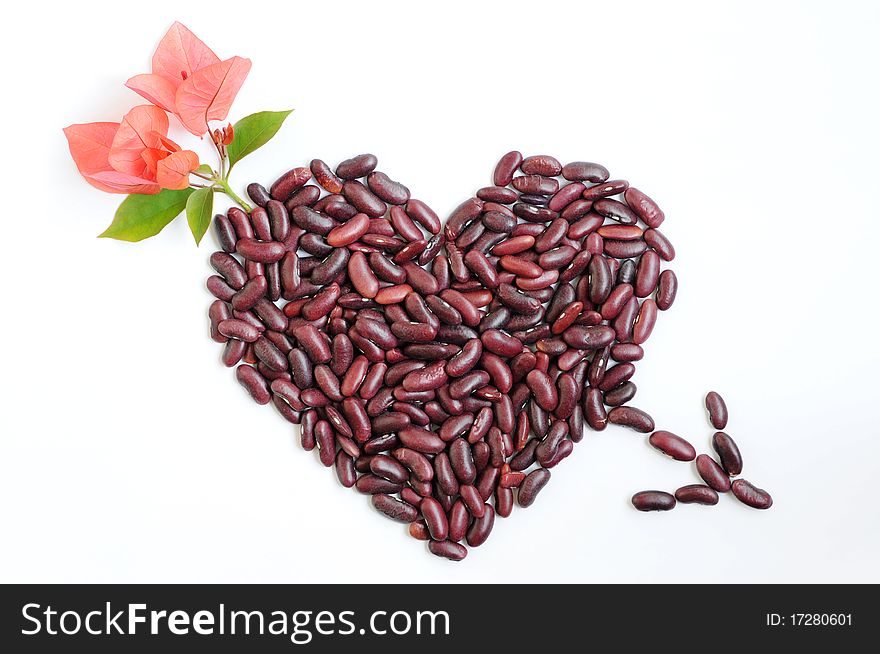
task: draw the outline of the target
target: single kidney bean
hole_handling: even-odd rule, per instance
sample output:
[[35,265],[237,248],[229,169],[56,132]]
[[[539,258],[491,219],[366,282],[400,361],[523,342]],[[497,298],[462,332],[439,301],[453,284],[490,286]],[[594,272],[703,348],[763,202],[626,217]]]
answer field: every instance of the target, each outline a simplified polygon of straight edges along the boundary
[[666,261],[672,261],[675,257],[675,250],[671,243],[662,233],[655,229],[648,229],[644,234],[644,239],[648,246],[658,253],[661,258]]
[[624,191],[628,188],[628,182],[625,180],[611,180],[586,188],[582,195],[583,198],[589,200],[597,200],[616,195]]
[[237,367],[236,372],[236,377],[238,381],[248,392],[254,401],[261,405],[268,404],[271,399],[269,387],[266,381],[253,366],[242,364]]
[[605,167],[595,163],[587,162],[572,162],[567,164],[562,168],[561,173],[565,179],[573,181],[589,181],[595,183],[601,183],[606,181],[609,176],[609,172]]
[[525,508],[533,504],[538,494],[549,481],[551,474],[548,470],[542,468],[533,471],[527,475],[518,488],[517,501],[520,506]]
[[396,499],[386,494],[379,493],[372,495],[371,502],[376,509],[388,517],[399,522],[411,523],[418,519],[419,515],[419,510],[409,504]]
[[247,186],[246,190],[249,198],[258,206],[265,207],[271,197],[268,191],[265,187],[258,183],[252,183]]
[[400,183],[390,179],[385,173],[374,171],[367,176],[367,183],[371,191],[382,200],[393,205],[404,205],[410,199],[410,192],[408,188]]
[[513,178],[514,173],[520,166],[523,160],[522,154],[517,151],[511,151],[503,156],[496,165],[493,175],[493,183],[497,186],[503,187],[509,185]]
[[[350,488],[356,484],[357,476],[354,466],[353,459],[343,451],[341,449],[337,454],[335,464],[337,478],[344,487]],[[390,498],[390,496],[385,496]]]
[[619,406],[627,403],[634,397],[637,391],[636,385],[631,382],[625,382],[614,388],[604,392],[604,403],[608,406]]
[[648,433],[654,430],[655,425],[653,420],[645,411],[632,407],[617,406],[608,412],[608,421],[614,424],[630,427],[636,431],[644,433]]
[[708,486],[700,484],[685,485],[676,490],[675,494],[675,498],[678,502],[685,503],[694,503],[706,505],[714,505],[718,503],[719,499],[718,493]]
[[336,169],[336,175],[343,180],[352,180],[366,176],[376,168],[378,161],[375,155],[371,154],[362,154],[341,162]]
[[734,476],[738,475],[742,472],[743,466],[743,461],[738,447],[735,442],[729,435],[722,431],[717,431],[713,437],[713,447],[718,455],[722,466],[729,476]]
[[387,209],[387,205],[364,185],[356,180],[352,179],[346,181],[343,186],[343,195],[349,203],[353,205],[357,210],[366,214],[372,218],[378,218],[384,215]]
[[728,421],[728,411],[725,403],[721,395],[713,390],[706,394],[705,405],[709,416],[709,420],[713,427],[719,430],[723,430],[726,426]]
[[654,447],[671,458],[681,461],[693,461],[696,457],[696,452],[693,446],[689,442],[682,438],[671,432],[661,430],[652,433],[649,439],[649,443]]
[[534,400],[543,408],[548,411],[553,411],[558,406],[558,394],[556,388],[550,378],[545,372],[538,370],[533,370],[526,375],[526,382],[534,397]]
[[273,199],[283,202],[298,188],[306,184],[311,178],[311,172],[309,168],[305,167],[298,167],[289,171],[276,180],[270,188],[269,193]]
[[701,478],[714,490],[720,493],[727,492],[731,489],[731,482],[729,477],[722,467],[712,458],[704,454],[700,454],[696,459],[696,468]]
[[343,181],[333,173],[329,166],[323,161],[319,159],[313,159],[310,164],[310,169],[315,179],[322,188],[329,193],[334,194],[342,193]]
[[647,244],[642,240],[614,240],[608,239],[603,242],[601,250],[608,256],[620,259],[626,259],[638,256],[647,250]]
[[771,495],[766,491],[756,487],[749,482],[743,479],[738,479],[732,482],[732,489],[733,493],[738,500],[744,504],[753,508],[760,509],[767,509],[771,507],[773,503]]
[[660,274],[655,301],[659,310],[664,311],[671,307],[675,299],[677,292],[677,278],[672,270],[665,270]]
[[626,189],[624,196],[626,203],[639,218],[650,227],[655,228],[659,227],[666,217],[663,212],[652,199],[636,188],[631,187]]
[[446,514],[439,502],[434,497],[426,497],[421,501],[420,508],[421,514],[425,521],[432,538],[436,541],[442,541],[447,538],[449,525]]
[[467,556],[467,549],[462,545],[449,540],[437,541],[439,540],[432,540],[428,542],[428,548],[431,553],[439,557],[446,558],[453,561],[461,561]]
[[658,283],[660,272],[660,258],[658,254],[651,250],[647,250],[642,256],[638,268],[634,290],[637,297],[644,298],[653,293]]
[[652,299],[648,297],[642,304],[636,319],[633,325],[632,338],[633,342],[640,345],[644,343],[649,337],[655,325],[657,314],[657,307],[656,302]]
[[674,496],[666,492],[660,491],[649,491],[640,491],[633,495],[631,500],[634,507],[640,511],[667,511],[673,509],[676,504],[676,500]]

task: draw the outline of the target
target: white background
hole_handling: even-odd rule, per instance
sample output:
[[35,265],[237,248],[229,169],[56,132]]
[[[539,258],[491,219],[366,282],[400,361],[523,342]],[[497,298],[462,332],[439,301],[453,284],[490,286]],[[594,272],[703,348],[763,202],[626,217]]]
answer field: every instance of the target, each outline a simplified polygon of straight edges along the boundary
[[[15,3],[1,44],[5,82],[2,119],[4,286],[2,294],[0,408],[0,581],[131,582],[540,582],[878,582],[880,446],[877,280],[880,14],[873,3],[319,2],[154,2],[147,3]],[[669,217],[662,230],[676,243],[679,301],[660,320],[637,372],[637,405],[706,452],[712,432],[702,410],[703,393],[715,388],[725,395],[732,415],[728,429],[745,453],[745,476],[774,494],[773,510],[758,513],[725,496],[716,508],[682,506],[667,514],[639,514],[628,503],[632,492],[697,482],[692,465],[668,461],[622,427],[590,435],[557,470],[534,506],[497,522],[491,539],[459,565],[432,557],[399,526],[374,513],[364,496],[342,489],[272,409],[254,405],[219,361],[220,347],[207,337],[209,239],[197,250],[181,219],[152,241],[130,244],[97,239],[121,198],[96,192],[77,176],[60,129],[70,123],[117,119],[140,99],[122,86],[127,77],[147,70],[154,45],[175,18],[187,24],[221,56],[250,56],[254,67],[231,113],[233,121],[255,110],[297,108],[276,139],[237,168],[233,180],[239,190],[320,156],[332,163],[365,150],[443,215],[489,179],[495,160],[506,150],[598,161],[658,199]]]

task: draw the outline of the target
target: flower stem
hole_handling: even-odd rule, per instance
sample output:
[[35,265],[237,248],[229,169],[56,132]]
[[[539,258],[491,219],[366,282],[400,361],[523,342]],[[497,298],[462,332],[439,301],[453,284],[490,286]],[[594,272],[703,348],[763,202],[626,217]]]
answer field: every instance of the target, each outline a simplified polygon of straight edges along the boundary
[[229,185],[227,180],[222,178],[218,178],[214,180],[217,187],[235,202],[243,208],[246,212],[250,212],[252,208],[249,204],[236,194]]

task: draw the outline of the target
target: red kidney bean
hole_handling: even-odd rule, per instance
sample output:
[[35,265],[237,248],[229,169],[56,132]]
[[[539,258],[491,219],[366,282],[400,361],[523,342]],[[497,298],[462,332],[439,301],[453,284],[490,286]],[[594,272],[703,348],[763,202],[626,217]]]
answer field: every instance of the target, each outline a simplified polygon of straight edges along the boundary
[[706,505],[714,505],[718,503],[719,499],[718,493],[708,486],[700,484],[685,485],[676,490],[675,495],[675,499],[681,503],[694,503]]
[[606,181],[609,177],[609,173],[607,169],[599,164],[588,162],[572,162],[567,164],[562,168],[561,173],[565,179],[573,181],[589,181],[595,183],[601,183]]
[[531,194],[550,195],[554,194],[558,191],[559,185],[558,181],[551,177],[547,177],[536,174],[530,174],[522,176],[514,177],[512,183],[515,189],[525,194]]
[[495,515],[495,511],[492,506],[486,504],[481,518],[475,520],[467,532],[467,544],[472,547],[477,547],[483,544],[488,538],[494,525]]
[[477,474],[472,452],[471,448],[467,441],[462,438],[456,438],[451,442],[449,450],[449,457],[452,468],[458,480],[463,484],[473,484],[476,479]]
[[516,193],[510,189],[498,186],[485,187],[477,191],[476,196],[480,199],[486,202],[492,202],[504,204],[511,204],[516,201],[517,197]]
[[637,297],[644,298],[651,294],[656,288],[660,272],[660,257],[655,252],[648,250],[642,256],[638,268],[634,290]]
[[[352,458],[340,449],[336,457],[335,465],[337,477],[342,485],[348,489],[355,485],[357,477]],[[390,496],[385,496],[390,498]]]
[[518,488],[517,501],[520,506],[525,508],[533,504],[538,494],[549,481],[551,474],[547,469],[537,469],[528,474]]
[[342,189],[343,181],[333,173],[329,166],[323,161],[319,159],[313,159],[310,164],[310,169],[315,179],[322,188],[329,193],[334,194],[340,193]]
[[602,393],[599,389],[593,388],[588,388],[584,397],[584,411],[587,423],[593,430],[600,431],[606,428],[608,421],[608,415],[604,406]]
[[[553,211],[562,211],[574,203],[581,200],[581,195],[586,188],[581,182],[575,182],[563,186],[549,199],[548,208]],[[566,221],[570,220],[573,214],[582,209],[584,205],[580,204],[567,215],[562,216]]]
[[320,196],[320,188],[313,185],[305,185],[294,191],[283,204],[288,213],[298,206],[311,206],[315,205]]
[[447,538],[449,526],[446,514],[439,502],[432,497],[426,497],[421,501],[420,508],[421,513],[427,525],[432,538],[436,541],[442,541]]
[[269,387],[266,381],[253,366],[242,364],[237,367],[236,372],[236,377],[238,381],[247,391],[255,402],[262,405],[268,404],[271,398]]
[[409,477],[409,472],[401,463],[389,456],[381,454],[377,454],[370,459],[370,469],[372,473],[387,480],[401,484],[406,483]]
[[222,250],[228,253],[234,252],[237,236],[233,226],[229,219],[222,214],[215,215],[213,223],[215,236]]
[[677,278],[672,270],[665,270],[660,274],[655,301],[659,310],[666,310],[671,307],[675,299],[677,292]]
[[708,412],[709,420],[713,427],[719,430],[723,430],[727,426],[728,418],[728,411],[725,403],[721,395],[714,391],[710,391],[705,398],[705,405]]
[[371,218],[379,218],[383,216],[387,209],[387,205],[364,185],[354,179],[348,180],[344,183],[342,193],[346,200],[358,210]]
[[663,453],[672,458],[679,461],[693,461],[696,457],[696,452],[693,446],[689,442],[682,438],[671,432],[661,430],[652,433],[649,439],[649,443],[654,447]]
[[311,172],[309,168],[305,167],[298,167],[287,172],[275,181],[270,188],[269,193],[273,199],[283,202],[298,188],[306,184],[311,178]]
[[495,168],[493,175],[493,182],[496,186],[503,187],[509,185],[513,178],[515,172],[520,166],[523,160],[522,154],[517,151],[511,151],[506,154],[500,159]]
[[700,454],[696,459],[696,468],[701,478],[714,490],[721,493],[730,491],[731,485],[730,478],[721,466],[712,458],[704,454]]
[[483,208],[483,202],[477,198],[470,198],[459,205],[452,213],[447,220],[445,228],[445,236],[448,241],[455,241],[462,230],[465,227],[473,220],[479,216]]
[[433,480],[434,476],[434,469],[428,459],[420,453],[414,450],[407,448],[397,448],[392,453],[395,458],[408,469],[412,472],[416,479],[423,482],[429,482]]
[[248,197],[258,206],[265,207],[267,203],[271,198],[270,194],[265,188],[265,187],[258,183],[252,183],[248,185],[246,189]]
[[632,363],[624,362],[616,365],[607,370],[601,381],[596,384],[590,384],[596,386],[603,391],[608,391],[618,386],[632,377],[635,372],[635,367]]
[[676,498],[672,495],[666,492],[649,490],[639,492],[633,495],[631,500],[634,507],[640,511],[667,511],[673,509],[676,504]]
[[637,344],[642,344],[648,339],[655,325],[657,314],[657,307],[656,303],[653,299],[649,298],[642,303],[637,317],[633,325],[632,341]]
[[743,479],[738,479],[733,482],[731,487],[734,495],[739,501],[746,505],[756,509],[767,509],[771,507],[773,503],[771,495],[766,491],[756,487],[749,482]]
[[233,318],[221,321],[217,326],[217,331],[223,336],[251,343],[255,342],[260,336],[260,330],[254,326],[242,320]]
[[421,201],[416,199],[410,199],[405,206],[405,210],[408,216],[421,225],[432,234],[439,234],[441,227],[440,221],[437,215],[428,205]]
[[521,162],[519,167],[522,172],[527,175],[541,175],[551,177],[559,175],[562,171],[562,166],[557,159],[548,155],[535,155],[524,158]]
[[526,377],[526,382],[536,401],[541,407],[548,411],[553,411],[558,406],[558,394],[556,388],[550,378],[546,373],[539,370],[532,370]]
[[461,561],[467,556],[467,548],[450,540],[437,541],[439,540],[432,540],[428,542],[428,548],[431,553],[439,557],[446,558],[453,561]]
[[641,360],[644,356],[644,352],[641,346],[631,343],[617,343],[611,347],[611,357],[616,360],[622,362],[629,362]]
[[665,216],[663,212],[652,199],[636,188],[631,187],[626,189],[624,196],[626,203],[639,218],[650,227],[657,228],[663,223]]
[[654,229],[648,229],[644,234],[644,239],[647,245],[653,249],[664,261],[672,261],[675,257],[675,251],[670,241],[660,232]]
[[418,519],[419,515],[419,510],[409,504],[396,499],[386,494],[379,493],[372,495],[371,502],[376,509],[388,517],[399,522],[411,523]]
[[633,240],[629,241],[621,240],[613,240],[609,239],[604,241],[601,249],[607,256],[619,259],[626,259],[639,256],[647,250],[647,244],[642,240]]
[[371,191],[382,200],[393,205],[404,205],[409,200],[410,192],[406,186],[389,178],[385,173],[374,171],[367,176],[367,183]]
[[587,188],[582,194],[583,198],[589,200],[597,200],[616,195],[626,190],[629,186],[627,180],[609,180]]
[[402,485],[371,474],[364,474],[358,478],[355,487],[360,493],[373,495],[376,494],[390,494],[399,493],[402,489]]
[[245,258],[254,261],[265,264],[274,263],[281,260],[286,253],[286,249],[282,243],[271,241],[264,242],[249,238],[241,238],[236,245],[236,252]]
[[343,180],[352,180],[366,176],[376,168],[378,161],[375,155],[369,154],[361,154],[340,163],[336,169],[336,175]]
[[212,295],[222,301],[227,302],[235,295],[236,290],[227,284],[223,278],[217,275],[211,275],[206,282],[206,287]]
[[714,434],[713,439],[713,447],[718,455],[722,466],[729,476],[734,476],[738,475],[742,472],[743,464],[742,457],[738,447],[733,439],[726,432],[719,431]]
[[655,425],[653,420],[645,411],[632,407],[617,406],[608,412],[608,421],[614,424],[629,427],[639,432],[648,433],[654,430]]
[[454,502],[448,514],[449,531],[448,532],[448,540],[456,542],[464,539],[467,532],[470,520],[470,516],[462,501],[459,499]]

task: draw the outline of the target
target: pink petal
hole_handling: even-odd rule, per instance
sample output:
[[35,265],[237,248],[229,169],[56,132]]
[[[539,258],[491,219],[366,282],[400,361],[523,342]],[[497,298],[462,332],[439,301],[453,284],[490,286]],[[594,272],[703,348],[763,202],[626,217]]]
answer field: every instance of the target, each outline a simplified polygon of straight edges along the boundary
[[120,125],[119,123],[105,122],[71,125],[63,130],[68,142],[70,152],[80,173],[86,175],[97,172],[112,170],[108,160],[110,147]]
[[162,148],[161,138],[168,132],[169,123],[167,114],[160,108],[150,105],[139,105],[128,112],[122,121],[111,145],[108,160],[114,170],[136,177],[146,177],[148,173],[142,154],[146,148]]
[[108,192],[113,193],[129,194],[133,193],[140,194],[157,194],[161,189],[160,185],[152,181],[129,175],[112,170],[99,172],[86,176],[86,180],[95,187]]
[[189,187],[189,173],[199,167],[199,159],[195,152],[188,150],[183,150],[172,154],[157,163],[157,182],[163,188],[179,190]]
[[152,58],[152,72],[172,83],[175,89],[184,80],[200,69],[216,64],[220,61],[216,54],[187,28],[179,22],[175,22],[161,40]]
[[224,61],[199,70],[180,85],[177,91],[175,104],[179,118],[186,129],[199,137],[208,131],[208,120],[224,120],[237,93],[241,87],[251,67],[251,60],[238,57],[234,57]]
[[141,74],[131,78],[126,82],[126,86],[130,89],[136,92],[153,104],[169,112],[174,112],[175,96],[177,85],[158,75],[154,74]]

